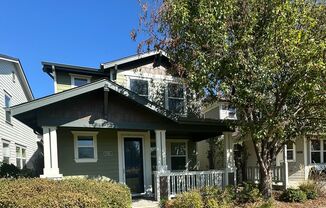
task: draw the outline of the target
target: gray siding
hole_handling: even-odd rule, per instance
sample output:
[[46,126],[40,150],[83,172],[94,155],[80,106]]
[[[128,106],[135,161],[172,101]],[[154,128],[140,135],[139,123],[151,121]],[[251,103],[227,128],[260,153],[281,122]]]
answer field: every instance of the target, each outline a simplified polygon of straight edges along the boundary
[[[4,100],[5,92],[7,92],[11,97],[11,106],[26,102],[28,101],[25,93],[22,87],[21,81],[17,75],[17,70],[14,63],[8,61],[0,60],[0,162],[3,158],[2,141],[5,140],[10,141],[10,163],[16,164],[16,144],[26,147],[27,161],[32,157],[37,148],[37,142],[38,140],[36,134],[33,133],[33,130],[14,118],[13,117],[10,125],[5,120],[5,111],[3,107],[5,106]],[[15,72],[15,81],[13,81],[12,72]]]
[[[118,143],[117,132],[114,130],[98,130],[97,141],[98,161],[94,163],[76,163],[74,159],[74,140],[72,132],[71,133],[72,129],[61,128],[57,130],[58,146],[58,152],[59,168],[60,172],[63,176],[67,176],[86,175],[93,177],[98,176],[104,176],[119,181],[118,155]],[[103,153],[107,151],[113,152],[109,157],[108,155]],[[79,129],[77,130],[85,131],[85,129]],[[77,129],[73,129],[74,131]]]

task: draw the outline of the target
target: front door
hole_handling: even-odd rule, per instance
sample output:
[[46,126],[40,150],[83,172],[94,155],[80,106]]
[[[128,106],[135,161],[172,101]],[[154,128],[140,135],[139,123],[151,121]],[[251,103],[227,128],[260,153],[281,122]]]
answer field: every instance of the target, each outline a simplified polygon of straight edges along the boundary
[[126,184],[131,190],[132,194],[136,194],[143,193],[144,191],[144,182],[143,161],[143,149],[142,138],[133,137],[135,138],[127,137],[129,138],[124,138],[124,148],[125,170],[125,180]]

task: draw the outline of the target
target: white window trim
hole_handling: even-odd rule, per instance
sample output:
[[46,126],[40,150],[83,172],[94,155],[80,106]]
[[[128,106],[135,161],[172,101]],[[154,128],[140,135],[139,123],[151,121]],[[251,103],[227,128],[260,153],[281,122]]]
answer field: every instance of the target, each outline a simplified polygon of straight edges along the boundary
[[9,152],[9,163],[10,165],[11,158],[11,154],[10,143],[12,143],[8,140],[2,139],[1,147],[2,149],[2,155],[1,162],[3,162],[3,159],[5,155],[4,154],[3,144],[8,144]]
[[288,151],[292,150],[293,154],[293,159],[289,159],[286,161],[291,162],[296,162],[296,145],[297,144],[293,143],[293,149],[289,149],[287,145],[287,151]]
[[[92,131],[72,131],[72,133],[74,137],[74,159],[76,163],[92,163],[97,162],[98,158],[97,145],[97,138],[98,132]],[[78,158],[78,136],[92,136],[93,138],[94,157],[95,158],[91,158],[83,159]]]
[[74,74],[70,74],[72,73],[68,74],[71,76],[71,86],[72,88],[76,87],[75,82],[75,78],[84,79],[86,79],[88,84],[89,83],[91,82],[91,76],[86,75]]
[[[170,146],[169,149],[170,147],[169,163],[170,161],[170,168],[172,171],[172,157],[185,157],[185,162],[186,162],[185,166],[189,163],[188,156],[188,140],[173,140],[168,142]],[[172,143],[183,143],[187,146],[184,147],[186,147],[186,151],[185,155],[172,155]],[[189,168],[189,167],[185,167],[185,171],[186,170],[190,169]]]
[[[150,83],[151,79],[150,78],[146,78],[138,76],[127,76],[127,90],[128,88],[131,92],[132,91],[131,88],[131,80],[138,80],[147,81],[148,83],[148,94],[147,96],[149,100],[151,96],[151,90]],[[138,95],[144,97],[146,96],[143,95]]]
[[[22,170],[24,168],[23,161],[24,158],[26,163],[25,164],[27,163],[27,150],[26,146],[21,145],[16,143],[15,146],[16,161],[16,165],[18,168],[17,159],[20,159],[20,166]],[[16,149],[18,146],[20,153],[20,157],[17,156],[17,152]],[[23,149],[25,149],[25,157],[23,157],[22,150]]]
[[10,120],[8,121],[6,117],[7,110],[6,103],[6,96],[10,98],[9,103],[9,107],[12,106],[12,97],[5,89],[4,92],[4,96],[3,100],[4,104],[3,104],[5,112],[5,114],[4,118],[6,123],[12,125],[12,117],[10,113]]
[[[177,82],[171,81],[173,82],[167,82],[165,88],[166,88],[165,91],[165,103],[166,109],[170,110],[169,107],[169,100],[170,98],[173,99],[183,100],[184,104],[183,111],[181,114],[186,114],[187,110],[186,95],[186,89],[185,85]],[[183,89],[183,98],[175,97],[169,97],[168,93],[169,95],[168,88],[169,84],[174,84],[181,85]]]
[[[326,162],[325,160],[324,162],[324,158],[323,154],[326,153],[326,146],[324,146],[324,139],[310,139],[309,142],[309,153],[310,161],[309,161],[311,165],[316,164],[325,164]],[[311,141],[314,140],[321,142],[320,143],[320,150],[318,150],[312,151],[311,148]],[[312,158],[311,153],[313,152],[319,152],[320,154],[320,163],[316,163],[312,161]]]

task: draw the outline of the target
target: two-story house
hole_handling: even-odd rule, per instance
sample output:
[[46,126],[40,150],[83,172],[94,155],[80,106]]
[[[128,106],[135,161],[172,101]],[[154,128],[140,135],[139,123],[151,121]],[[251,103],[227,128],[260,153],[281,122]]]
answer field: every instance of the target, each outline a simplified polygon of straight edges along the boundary
[[33,95],[25,75],[19,59],[0,54],[0,146],[0,163],[14,164],[21,169],[26,166],[29,168],[33,169],[34,165],[31,159],[37,148],[37,142],[39,139],[32,129],[16,119],[12,117],[9,109],[11,106],[26,102],[33,100]]
[[[220,185],[232,182],[234,173],[231,150],[230,129],[222,122],[210,119],[187,117],[187,90],[180,77],[169,70],[170,65],[168,57],[162,52],[149,52],[101,64],[99,69],[53,63],[43,62],[43,69],[54,81],[54,94],[23,104],[12,107],[13,116],[43,135],[44,147],[44,172],[42,177],[55,178],[66,176],[105,176],[128,185],[134,195],[150,194],[154,191],[158,200],[161,195],[172,196],[179,192],[206,185]],[[198,171],[196,143],[202,140],[224,134],[227,141],[225,161],[228,165],[224,170]]]

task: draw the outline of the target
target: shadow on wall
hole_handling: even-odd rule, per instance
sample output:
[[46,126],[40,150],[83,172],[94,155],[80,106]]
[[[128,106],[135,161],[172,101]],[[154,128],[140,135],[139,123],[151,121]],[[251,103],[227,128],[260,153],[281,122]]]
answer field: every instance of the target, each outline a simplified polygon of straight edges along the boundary
[[38,141],[37,144],[38,148],[37,149],[33,154],[29,161],[27,162],[26,167],[32,171],[32,176],[37,177],[38,177],[42,174],[43,174],[44,163],[43,148],[43,143],[42,141]]

